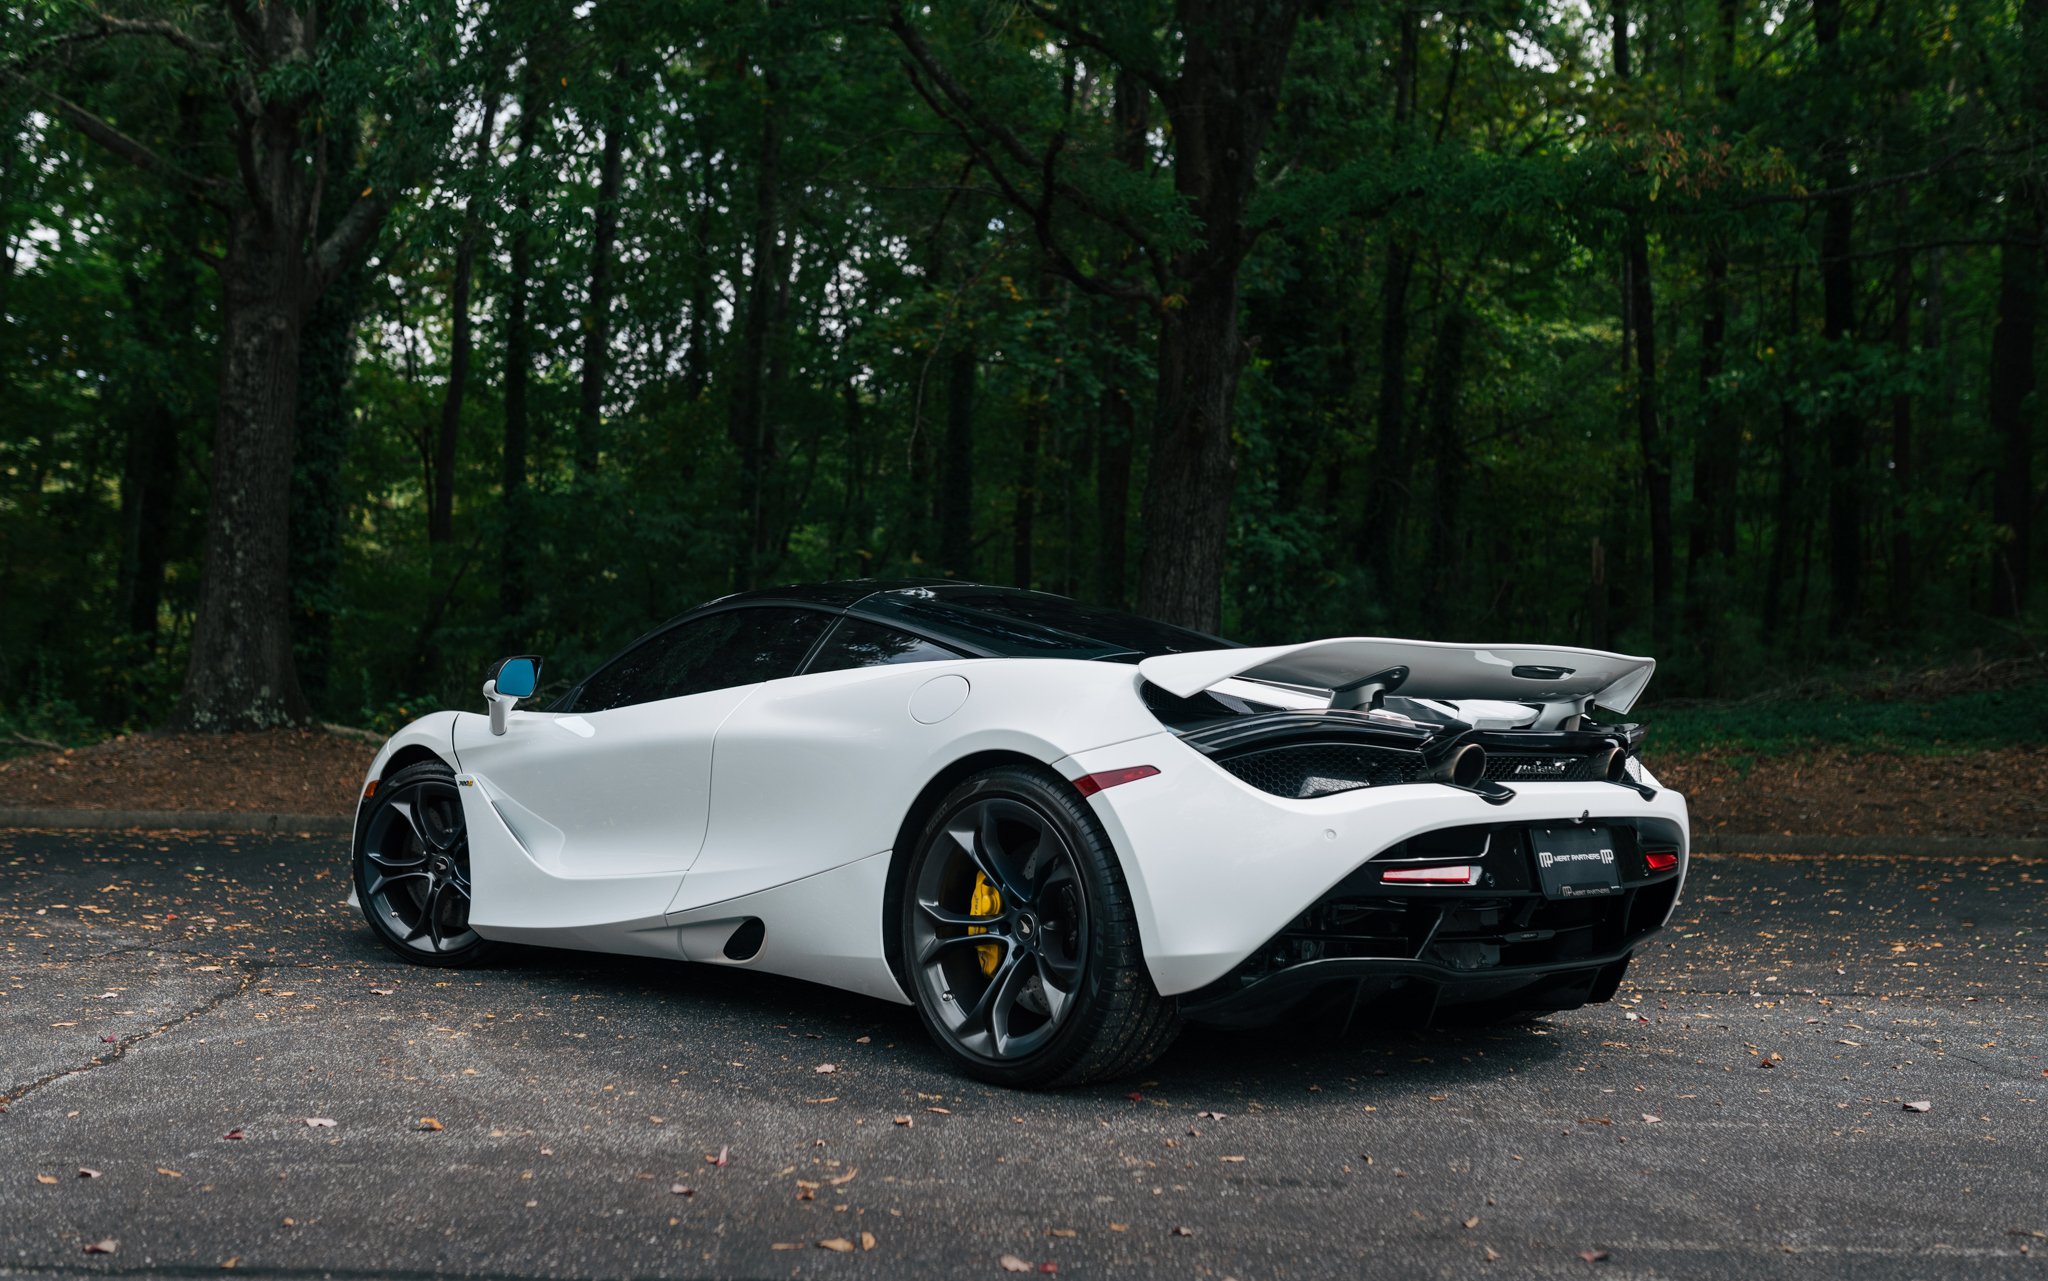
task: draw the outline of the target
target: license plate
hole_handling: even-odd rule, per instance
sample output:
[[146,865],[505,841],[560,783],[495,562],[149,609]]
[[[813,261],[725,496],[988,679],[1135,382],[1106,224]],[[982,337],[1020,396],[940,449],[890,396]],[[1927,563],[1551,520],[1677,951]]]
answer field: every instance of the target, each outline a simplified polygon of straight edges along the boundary
[[1596,825],[1532,829],[1531,836],[1543,892],[1549,899],[1571,899],[1612,895],[1620,893],[1619,870],[1609,830]]

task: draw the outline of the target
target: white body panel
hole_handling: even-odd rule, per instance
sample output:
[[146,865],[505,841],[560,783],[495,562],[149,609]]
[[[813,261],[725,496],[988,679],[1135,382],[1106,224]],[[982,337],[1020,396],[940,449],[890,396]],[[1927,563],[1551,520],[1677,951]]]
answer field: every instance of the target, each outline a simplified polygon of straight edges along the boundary
[[[886,960],[884,902],[899,834],[923,790],[949,767],[984,752],[1027,758],[1068,777],[1149,764],[1161,773],[1098,792],[1091,802],[1114,845],[1135,902],[1145,958],[1162,994],[1188,993],[1222,976],[1361,863],[1417,832],[1458,824],[1596,818],[1661,820],[1684,849],[1687,814],[1683,797],[1660,789],[1651,800],[1607,782],[1528,785],[1503,806],[1436,783],[1367,788],[1299,801],[1243,784],[1164,727],[1139,697],[1145,677],[1178,692],[1218,691],[1285,705],[1320,706],[1315,699],[1233,680],[1240,672],[1305,684],[1387,659],[1410,664],[1419,695],[1496,699],[1511,664],[1575,666],[1607,696],[1634,700],[1649,661],[1575,650],[1498,647],[1481,659],[1471,647],[1346,640],[1268,650],[1221,650],[1124,663],[994,658],[883,666],[808,675],[577,717],[515,710],[500,738],[480,713],[437,713],[405,728],[377,757],[373,779],[400,749],[428,747],[458,771],[470,838],[474,929],[488,938],[734,965],[799,977],[898,1002],[906,999]],[[760,950],[738,962],[724,957],[724,945],[749,918],[766,926]],[[1575,698],[1588,692],[1565,680],[1552,692]]]

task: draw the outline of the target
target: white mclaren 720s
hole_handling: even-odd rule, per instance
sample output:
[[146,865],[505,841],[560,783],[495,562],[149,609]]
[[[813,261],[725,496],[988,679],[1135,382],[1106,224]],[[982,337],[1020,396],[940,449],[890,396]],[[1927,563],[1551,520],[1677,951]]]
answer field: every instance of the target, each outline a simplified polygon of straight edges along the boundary
[[1165,1050],[1185,1020],[1242,1028],[1288,1019],[1497,1017],[1562,1010],[1611,998],[1633,954],[1671,915],[1688,862],[1688,808],[1640,762],[1641,729],[1622,719],[1651,677],[1653,660],[1578,648],[1342,638],[1256,648],[1043,593],[954,582],[857,581],[755,592],[716,600],[651,632],[534,711],[540,659],[504,658],[482,687],[487,713],[437,712],[402,728],[378,753],[364,781],[353,837],[354,900],[383,943],[421,965],[468,965],[500,945],[527,943],[763,970],[914,1006],[939,1046],[969,1074],[1013,1087],[1068,1085],[1135,1071]]

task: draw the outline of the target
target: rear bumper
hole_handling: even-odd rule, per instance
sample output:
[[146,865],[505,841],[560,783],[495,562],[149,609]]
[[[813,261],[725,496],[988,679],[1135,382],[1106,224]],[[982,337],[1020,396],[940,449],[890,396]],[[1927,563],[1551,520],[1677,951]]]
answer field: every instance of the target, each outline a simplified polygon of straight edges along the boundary
[[[1097,792],[1089,801],[1117,848],[1134,903],[1147,964],[1160,993],[1204,1000],[1203,989],[1224,980],[1359,869],[1417,836],[1445,828],[1587,820],[1634,827],[1681,856],[1676,871],[1667,877],[1671,895],[1637,933],[1662,926],[1676,898],[1688,863],[1688,813],[1682,795],[1661,788],[1648,800],[1630,789],[1602,782],[1557,782],[1522,786],[1508,803],[1494,806],[1471,793],[1431,783],[1363,789],[1301,800],[1277,796],[1249,787],[1166,731],[1064,758],[1056,766],[1069,777],[1140,765],[1156,766],[1160,774]],[[1600,954],[1625,954],[1631,943],[1617,937]]]
[[1531,1010],[1566,1009],[1609,998],[1634,947],[1614,953],[1475,973],[1425,961],[1370,958],[1334,958],[1304,962],[1244,984],[1219,983],[1181,997],[1181,1010],[1190,1020],[1221,1027],[1257,1027],[1285,1020],[1316,998],[1335,998],[1325,1008],[1345,1021],[1360,1009],[1395,1007],[1425,1023],[1443,1011],[1496,1004]]

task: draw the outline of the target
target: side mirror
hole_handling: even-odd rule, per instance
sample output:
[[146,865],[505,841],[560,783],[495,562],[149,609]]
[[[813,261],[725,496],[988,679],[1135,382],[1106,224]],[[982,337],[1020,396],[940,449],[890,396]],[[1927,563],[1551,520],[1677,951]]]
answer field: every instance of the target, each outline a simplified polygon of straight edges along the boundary
[[537,687],[541,661],[538,656],[517,656],[501,660],[491,668],[483,687],[483,693],[488,705],[492,734],[502,736],[507,732],[506,714],[520,700],[531,696]]

